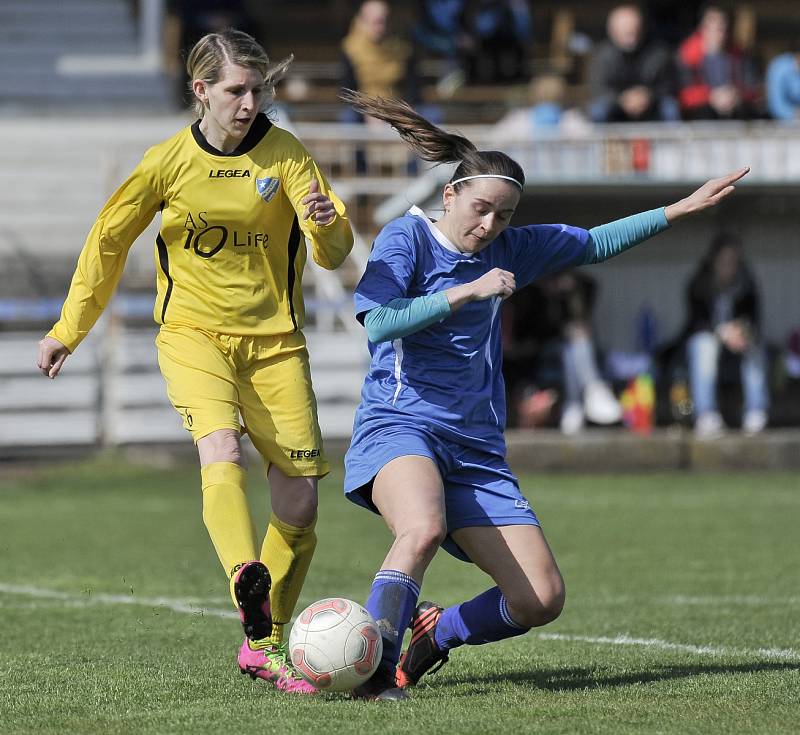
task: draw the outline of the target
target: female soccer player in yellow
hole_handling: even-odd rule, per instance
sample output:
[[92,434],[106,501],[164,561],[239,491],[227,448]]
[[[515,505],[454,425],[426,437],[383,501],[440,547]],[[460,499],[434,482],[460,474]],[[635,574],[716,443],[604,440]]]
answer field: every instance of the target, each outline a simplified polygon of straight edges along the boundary
[[[159,363],[171,401],[197,445],[201,467],[204,521],[226,574],[247,636],[237,658],[242,672],[270,681],[280,690],[307,693],[314,691],[292,669],[283,644],[283,627],[290,619],[314,552],[318,478],[327,473],[303,333],[304,315],[301,278],[306,259],[304,235],[311,240],[315,262],[330,270],[339,266],[352,248],[353,236],[344,208],[301,143],[287,131],[274,127],[261,109],[271,101],[274,86],[292,59],[271,66],[265,51],[248,34],[233,30],[203,36],[186,61],[199,120],[146,152],[140,164],[104,206],[84,246],[59,320],[39,344],[38,367],[53,379],[99,317],[121,277],[128,249],[159,210],[162,224],[156,240],[157,290],[154,317],[161,326],[156,340]],[[240,433],[246,430],[265,462],[271,493],[272,515],[259,554],[247,502]]]

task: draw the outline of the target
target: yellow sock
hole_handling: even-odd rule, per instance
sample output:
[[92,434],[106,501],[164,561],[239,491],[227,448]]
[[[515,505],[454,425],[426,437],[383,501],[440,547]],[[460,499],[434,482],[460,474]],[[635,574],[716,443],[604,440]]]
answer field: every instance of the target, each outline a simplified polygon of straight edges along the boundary
[[256,547],[255,536],[246,494],[246,474],[243,468],[233,462],[216,462],[201,468],[203,499],[203,519],[219,559],[227,575],[238,565],[256,558]]
[[280,644],[283,639],[283,628],[290,620],[306,577],[316,544],[315,523],[305,528],[296,527],[283,522],[272,514],[261,551],[261,561],[266,564],[271,574],[272,584],[270,599],[273,622],[272,641]]

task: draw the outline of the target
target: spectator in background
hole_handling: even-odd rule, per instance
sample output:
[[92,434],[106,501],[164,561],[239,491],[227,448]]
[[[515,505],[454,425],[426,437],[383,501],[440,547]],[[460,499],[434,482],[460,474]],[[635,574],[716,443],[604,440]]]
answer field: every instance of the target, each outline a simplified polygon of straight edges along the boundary
[[[382,98],[394,98],[403,97],[415,106],[420,106],[420,90],[412,44],[390,32],[391,8],[386,0],[364,0],[353,18],[349,32],[342,42],[342,64],[343,68],[342,87]],[[355,149],[355,170],[362,174],[367,173],[370,158],[374,159],[374,145]],[[341,122],[364,122],[369,125],[385,125],[374,118],[364,117],[350,107],[345,105],[340,116]],[[428,117],[438,122],[441,118],[441,110],[434,105],[420,107]],[[408,165],[409,175],[415,175],[419,169],[415,159],[411,158]]]
[[630,4],[616,6],[609,14],[607,20],[607,40],[600,44],[593,58],[589,73],[589,116],[595,122],[616,122],[661,120],[670,121],[679,119],[679,109],[675,95],[675,75],[670,50],[660,41],[646,39],[643,15],[637,6]]
[[770,116],[777,120],[794,121],[800,117],[800,39],[797,39],[791,50],[774,58],[770,63],[767,70],[766,83],[767,105]]
[[701,8],[706,4],[707,0],[682,0],[678,3],[673,0],[644,0],[641,4],[644,16],[648,19],[648,24],[652,36],[662,41],[670,48],[677,48],[682,41],[693,31]]
[[531,23],[530,10],[526,2],[515,0],[472,0],[465,5],[464,22],[468,36],[475,41],[467,51],[465,69],[468,83],[485,84],[517,82],[528,78],[527,67],[527,53],[531,38]]
[[717,408],[716,391],[719,358],[724,350],[739,357],[744,397],[743,431],[749,435],[763,431],[767,422],[766,354],[759,335],[759,300],[755,281],[743,256],[741,239],[734,234],[722,233],[713,240],[706,256],[690,282],[687,292],[689,313],[686,331],[690,385],[695,414],[695,433],[700,438],[714,438],[722,432],[724,424]]
[[463,23],[465,0],[419,0],[416,16],[418,20],[413,31],[413,39],[421,53],[430,57],[440,59],[444,62],[444,68],[439,83],[440,94],[447,96],[464,83],[464,71],[463,67],[465,55],[474,48],[475,41],[467,32]]
[[[411,44],[390,33],[390,6],[383,0],[366,0],[360,6],[352,21],[349,32],[342,42],[343,60],[343,70],[342,87],[351,89],[375,96],[386,97],[403,97],[413,104],[418,101],[419,90]],[[345,108],[354,116],[349,121],[362,119],[349,107]]]
[[594,423],[606,425],[618,422],[621,418],[621,409],[609,386],[601,378],[597,364],[591,324],[591,317],[596,298],[597,287],[594,279],[577,270],[568,270],[547,277],[533,284],[510,302],[511,329],[510,351],[519,350],[527,357],[527,379],[540,386],[550,385],[551,381],[546,374],[554,360],[560,373],[559,380],[563,389],[563,403],[560,426],[564,434],[575,434],[582,429],[587,418]]
[[564,102],[566,89],[564,78],[556,74],[543,74],[532,79],[528,86],[528,105],[510,110],[492,129],[492,138],[499,149],[510,141],[527,140],[534,136],[556,131],[568,134],[577,134],[588,131],[589,126],[581,111],[573,108],[565,108]]
[[703,10],[698,28],[679,48],[678,63],[680,82],[680,104],[684,119],[747,119],[759,116],[759,93],[757,73],[752,62],[730,39],[728,15],[722,8],[710,4]]

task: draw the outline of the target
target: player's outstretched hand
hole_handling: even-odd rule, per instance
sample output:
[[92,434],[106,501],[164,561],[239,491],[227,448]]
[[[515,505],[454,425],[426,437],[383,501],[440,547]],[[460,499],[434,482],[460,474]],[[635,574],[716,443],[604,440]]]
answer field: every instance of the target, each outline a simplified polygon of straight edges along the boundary
[[750,167],[744,167],[729,174],[708,181],[687,197],[674,204],[665,207],[665,213],[668,221],[673,222],[682,217],[697,213],[714,206],[733,192],[735,188],[734,184],[750,171]]
[[67,347],[57,340],[46,335],[38,344],[38,351],[37,366],[44,375],[52,379],[58,375],[62,366],[67,357],[71,354]]
[[316,178],[310,181],[309,193],[301,200],[301,204],[308,206],[303,216],[304,221],[310,218],[318,225],[326,225],[332,222],[336,214],[333,202],[326,196],[319,191],[319,184]]

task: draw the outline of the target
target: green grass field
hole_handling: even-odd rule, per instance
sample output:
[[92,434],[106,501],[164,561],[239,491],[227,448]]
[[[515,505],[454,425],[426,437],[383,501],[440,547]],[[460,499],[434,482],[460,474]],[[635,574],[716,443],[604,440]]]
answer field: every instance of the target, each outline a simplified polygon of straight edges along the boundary
[[[800,726],[800,479],[790,474],[566,476],[523,476],[522,485],[544,524],[567,583],[568,603],[559,621],[516,640],[454,651],[449,664],[413,691],[413,699],[403,704],[353,702],[338,694],[303,700],[276,693],[238,673],[234,658],[242,637],[238,622],[230,616],[226,585],[201,521],[197,467],[192,465],[153,470],[110,459],[45,470],[0,474],[0,621],[0,733],[312,733],[316,732],[507,733],[797,733]],[[340,476],[334,474],[322,484],[320,543],[300,605],[331,594],[363,600],[390,538],[381,521],[343,500]],[[440,553],[426,578],[422,597],[453,604],[490,586],[480,571]],[[250,492],[259,526],[266,521],[265,491],[257,472],[251,469]]]

